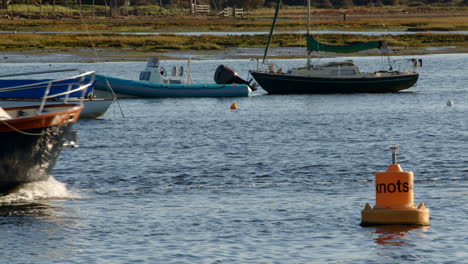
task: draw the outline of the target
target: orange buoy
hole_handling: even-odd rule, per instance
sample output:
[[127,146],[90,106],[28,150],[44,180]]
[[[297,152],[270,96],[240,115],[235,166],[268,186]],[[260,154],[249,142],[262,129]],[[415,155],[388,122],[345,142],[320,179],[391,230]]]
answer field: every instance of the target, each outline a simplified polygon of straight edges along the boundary
[[362,217],[361,226],[382,225],[429,225],[429,210],[422,202],[417,208],[414,203],[414,176],[412,172],[408,172],[402,171],[400,165],[396,163],[396,154],[399,146],[391,145],[393,163],[387,167],[387,172],[380,172],[376,173],[375,181],[376,199],[376,203],[373,208],[368,203],[361,212]]
[[375,183],[376,189],[376,203],[374,208],[413,208],[414,204],[414,193],[413,188],[414,176],[412,172],[403,172],[399,164],[394,163],[394,164],[389,165],[386,172],[380,172],[376,173]]
[[232,103],[230,108],[232,109],[230,110],[236,110],[238,107],[236,103]]

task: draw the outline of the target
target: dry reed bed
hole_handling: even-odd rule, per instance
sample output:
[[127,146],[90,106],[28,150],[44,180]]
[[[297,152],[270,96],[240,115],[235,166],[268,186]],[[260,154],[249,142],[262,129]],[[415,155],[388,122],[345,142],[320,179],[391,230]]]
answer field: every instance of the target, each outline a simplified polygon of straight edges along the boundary
[[[252,18],[238,19],[221,19],[217,17],[196,16],[152,17],[104,18],[96,18],[88,17],[80,19],[1,19],[0,31],[60,31],[123,32],[170,32],[211,31],[245,31],[268,30],[271,25],[271,19],[259,19],[257,15]],[[439,13],[435,14],[417,13],[413,14],[393,13],[362,13],[354,12],[345,14],[337,12],[316,12],[313,17],[312,21],[314,29],[334,29],[367,30],[388,29],[411,30],[429,30],[434,29],[447,31],[460,30],[468,30],[468,12],[456,13]],[[296,30],[305,28],[305,12],[297,10],[296,12],[289,11],[287,17],[279,19],[276,27],[280,30]]]

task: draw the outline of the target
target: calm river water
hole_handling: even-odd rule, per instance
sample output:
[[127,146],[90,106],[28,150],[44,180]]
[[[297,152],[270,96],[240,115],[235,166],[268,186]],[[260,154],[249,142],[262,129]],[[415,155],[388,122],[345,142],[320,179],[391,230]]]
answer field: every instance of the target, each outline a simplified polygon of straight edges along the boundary
[[[204,98],[119,100],[123,118],[117,104],[100,120],[81,120],[73,126],[80,134],[79,148],[64,150],[53,171],[51,180],[26,186],[14,193],[0,198],[0,263],[330,263],[462,263],[468,260],[468,73],[468,54],[421,56],[423,63],[419,84],[406,92],[394,94],[314,95],[270,96],[259,90],[247,98]],[[385,170],[391,162],[390,144],[400,145],[399,162],[403,169],[415,173],[415,203],[424,202],[431,211],[431,225],[427,227],[360,227],[360,212],[366,203],[374,204],[374,173]],[[117,63],[4,63],[3,73],[66,68],[78,68],[110,75],[136,79],[145,61]],[[246,78],[249,69],[255,68],[255,62],[247,60],[192,61],[192,75],[195,82],[212,81],[214,70],[221,63],[231,66]],[[352,58],[365,70],[375,70],[386,61],[379,57]],[[284,68],[304,64],[305,60],[271,60]],[[186,61],[162,61],[163,66],[178,65]],[[229,110],[233,101],[239,105],[237,111]],[[448,99],[455,101],[453,106],[445,105]]]

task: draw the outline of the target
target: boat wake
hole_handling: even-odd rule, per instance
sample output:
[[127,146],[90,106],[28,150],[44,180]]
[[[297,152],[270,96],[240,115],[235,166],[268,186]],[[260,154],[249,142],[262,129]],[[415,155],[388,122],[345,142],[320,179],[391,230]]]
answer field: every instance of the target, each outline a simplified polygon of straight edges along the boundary
[[34,182],[23,184],[17,187],[0,197],[0,205],[12,204],[19,203],[28,203],[35,202],[39,200],[54,199],[74,199],[81,198],[81,195],[68,190],[67,191],[66,184],[58,181],[52,176],[47,180]]

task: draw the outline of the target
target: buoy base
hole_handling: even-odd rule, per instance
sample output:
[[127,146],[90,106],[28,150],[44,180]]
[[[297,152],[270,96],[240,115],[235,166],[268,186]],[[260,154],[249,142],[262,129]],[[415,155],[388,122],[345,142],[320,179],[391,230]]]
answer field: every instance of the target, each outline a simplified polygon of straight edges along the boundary
[[362,218],[360,226],[392,225],[417,225],[424,226],[429,225],[429,209],[425,207],[423,203],[417,208],[411,209],[374,209],[367,203],[366,206],[361,212]]

